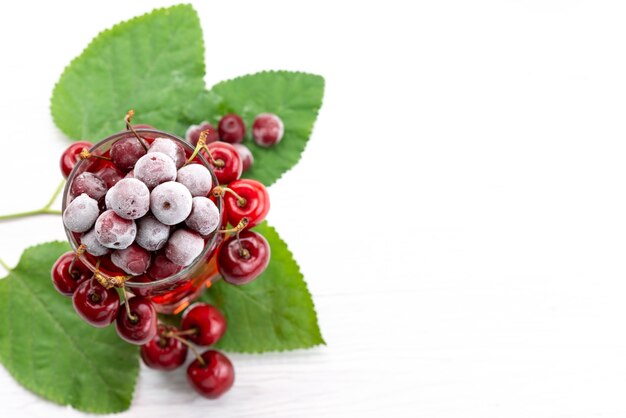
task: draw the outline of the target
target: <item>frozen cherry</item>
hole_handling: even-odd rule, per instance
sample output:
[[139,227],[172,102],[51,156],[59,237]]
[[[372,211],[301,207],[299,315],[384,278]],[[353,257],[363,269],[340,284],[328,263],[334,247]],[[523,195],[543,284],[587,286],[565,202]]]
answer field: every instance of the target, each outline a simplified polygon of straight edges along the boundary
[[200,135],[204,131],[208,131],[206,140],[206,144],[218,141],[219,138],[217,130],[208,122],[204,121],[197,125],[191,125],[188,129],[186,133],[186,139],[189,143],[195,147],[197,145]]
[[185,361],[187,356],[188,348],[185,344],[178,339],[168,336],[168,333],[175,333],[177,330],[173,327],[168,327],[164,325],[158,325],[157,334],[140,349],[141,358],[148,367],[155,369],[167,371],[173,370],[181,366]]
[[218,131],[220,140],[225,142],[232,143],[238,143],[242,142],[245,136],[246,129],[243,121],[240,116],[233,114],[226,114],[219,122],[218,127]]
[[165,254],[170,261],[180,266],[185,267],[189,265],[201,254],[204,247],[204,240],[198,233],[184,229],[177,229],[171,236],[165,248]]
[[148,275],[153,279],[157,280],[166,278],[174,275],[181,271],[184,268],[169,260],[165,255],[159,254],[154,259],[148,270]]
[[265,270],[269,263],[270,255],[270,248],[266,239],[261,235],[253,231],[246,230],[239,233],[239,239],[234,235],[225,240],[218,250],[217,260],[219,271],[224,280],[235,285],[242,285],[250,282],[255,279]]
[[242,144],[233,144],[233,146],[237,152],[242,162],[242,168],[243,172],[244,172],[250,169],[254,162],[254,158],[252,153],[248,147]]
[[159,137],[154,140],[148,150],[148,153],[159,152],[167,155],[175,162],[176,168],[180,168],[185,164],[186,160],[186,155],[184,150],[181,145],[170,139],[166,138]]
[[242,162],[235,148],[230,144],[222,142],[214,142],[207,146],[210,152],[214,162],[209,161],[213,168],[214,173],[220,184],[227,184],[240,178],[243,168]]
[[248,218],[248,229],[260,224],[265,218],[270,208],[269,194],[263,184],[253,179],[242,179],[231,183],[228,188],[236,193],[226,192],[224,196],[224,207],[228,220],[231,225],[236,226],[244,217]]
[[226,330],[226,320],[220,311],[213,305],[198,302],[187,308],[182,318],[181,327],[184,330],[195,330],[195,333],[187,335],[187,339],[200,346],[209,346],[214,344],[222,337]]
[[130,246],[124,249],[113,251],[111,255],[111,262],[129,275],[137,276],[146,272],[150,264],[151,256],[148,251],[136,244],[131,244]]
[[65,209],[62,216],[65,227],[72,232],[84,232],[90,229],[100,214],[100,210],[98,206],[98,202],[84,193],[83,193],[72,200]]
[[98,240],[104,247],[115,249],[124,249],[131,245],[136,236],[137,228],[134,220],[129,220],[122,218],[112,210],[107,210],[99,216],[95,224],[95,233]]
[[94,227],[88,231],[82,234],[80,239],[80,243],[86,246],[85,251],[90,254],[97,257],[102,256],[109,253],[110,249],[102,245],[97,239]]
[[176,166],[173,160],[166,154],[159,152],[152,152],[140,158],[137,162],[134,169],[134,174],[135,178],[144,182],[150,190],[162,183],[175,180],[177,172]]
[[171,181],[156,186],[150,195],[150,209],[153,215],[162,223],[168,225],[174,225],[185,220],[190,213],[192,208],[192,196],[189,190],[183,184]]
[[98,200],[105,196],[107,191],[107,187],[103,180],[94,174],[89,172],[84,172],[74,178],[70,189],[73,196],[78,196],[84,193],[93,199]]
[[142,217],[149,211],[150,205],[150,191],[146,185],[140,180],[133,178],[126,178],[121,180],[112,188],[108,191],[105,198],[107,207],[113,210],[121,217],[125,219],[137,219]]
[[137,228],[136,242],[142,247],[149,251],[155,251],[160,249],[164,246],[168,239],[170,234],[170,226],[164,224],[159,221],[152,215],[147,215],[137,221]]
[[85,141],[79,141],[72,144],[65,150],[61,156],[60,160],[60,164],[61,172],[66,179],[76,164],[79,158],[80,153],[84,150],[89,150],[93,144],[89,142]]
[[130,170],[134,167],[138,160],[146,154],[146,149],[145,144],[142,144],[138,138],[134,136],[130,136],[116,141],[111,147],[110,154],[113,163],[123,170],[126,171]]
[[199,196],[193,198],[193,203],[191,212],[185,222],[188,227],[196,231],[205,237],[216,230],[219,225],[221,220],[221,216],[217,207],[213,201],[206,197]]
[[178,170],[176,181],[182,184],[188,188],[192,196],[207,196],[212,188],[212,178],[209,170],[204,166],[200,164],[190,164],[183,167]]
[[230,389],[234,382],[234,369],[232,363],[226,356],[219,352],[214,350],[208,350],[201,355],[202,362],[198,359],[194,360],[187,368],[187,378],[192,387],[201,395],[211,399],[215,399],[219,397]]
[[112,163],[108,163],[94,173],[102,179],[105,183],[108,189],[110,189],[119,181],[124,178],[124,173]]
[[71,252],[67,252],[59,257],[53,266],[51,272],[51,278],[54,286],[58,292],[66,296],[71,296],[79,285],[85,280],[89,279],[92,275],[91,271],[77,258],[75,253]]
[[117,315],[120,304],[118,293],[114,288],[107,289],[94,280],[86,280],[80,284],[74,293],[72,299],[74,308],[79,316],[94,327],[106,327],[114,321]]
[[157,318],[156,311],[150,300],[141,296],[137,296],[128,300],[128,311],[125,309],[119,309],[116,321],[116,330],[119,336],[124,340],[132,344],[141,345],[148,343],[157,333]]
[[259,146],[268,147],[276,144],[281,141],[284,133],[284,126],[282,120],[277,115],[269,113],[263,113],[256,116],[256,117],[253,123],[252,130],[252,136],[254,140]]

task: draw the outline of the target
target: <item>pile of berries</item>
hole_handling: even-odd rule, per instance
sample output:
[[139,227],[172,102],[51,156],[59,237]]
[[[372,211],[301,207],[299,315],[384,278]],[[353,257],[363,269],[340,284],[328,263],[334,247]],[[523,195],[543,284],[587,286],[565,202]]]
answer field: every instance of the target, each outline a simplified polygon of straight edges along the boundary
[[[134,293],[125,286],[126,282],[155,283],[171,277],[197,262],[208,262],[200,255],[215,252],[220,276],[231,285],[243,285],[257,278],[269,264],[270,248],[264,237],[251,229],[263,221],[269,210],[269,194],[261,183],[251,179],[241,179],[242,172],[252,164],[252,153],[241,143],[245,135],[245,125],[238,115],[223,116],[217,131],[206,122],[190,127],[187,133],[188,146],[184,147],[169,134],[160,133],[149,126],[130,126],[132,111],[126,117],[127,133],[113,143],[108,151],[98,155],[89,142],[75,142],[61,156],[61,170],[67,178],[78,161],[85,160],[66,188],[66,200],[63,216],[65,228],[79,245],[76,252],[68,252],[58,259],[51,272],[52,282],[61,294],[72,297],[73,305],[78,315],[94,327],[106,327],[114,322],[118,335],[127,342],[141,346],[142,359],[150,367],[169,371],[183,364],[190,348],[197,356],[187,369],[188,380],[198,392],[209,398],[217,397],[230,388],[234,379],[233,366],[226,356],[211,349],[199,355],[191,343],[205,347],[214,344],[226,331],[226,321],[217,308],[206,304],[194,304],[185,311],[180,329],[157,322],[157,311],[149,294]],[[254,140],[261,146],[276,144],[283,136],[283,124],[277,116],[263,113],[255,119],[252,131]],[[209,163],[208,169],[198,157],[199,152]]]

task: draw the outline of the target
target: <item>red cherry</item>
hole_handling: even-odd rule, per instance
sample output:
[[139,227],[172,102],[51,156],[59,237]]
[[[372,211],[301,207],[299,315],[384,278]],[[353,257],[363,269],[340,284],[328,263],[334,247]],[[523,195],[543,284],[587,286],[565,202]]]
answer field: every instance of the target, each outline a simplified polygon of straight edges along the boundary
[[187,369],[187,377],[189,382],[196,391],[201,395],[211,399],[215,399],[219,397],[230,389],[234,382],[234,369],[230,360],[220,352],[212,350],[208,350],[201,355],[204,365],[197,359],[190,364]]
[[228,184],[240,178],[243,168],[242,162],[236,150],[232,145],[222,142],[215,142],[207,145],[212,157],[216,164],[211,163],[211,159],[209,157],[208,159],[212,166],[215,174],[220,184]]
[[226,320],[220,311],[212,305],[201,303],[195,303],[186,310],[182,318],[181,327],[184,330],[196,330],[195,334],[187,335],[187,339],[198,345],[205,346],[210,346],[217,342],[223,335],[226,330]]
[[217,259],[219,271],[224,280],[235,285],[242,285],[250,282],[255,279],[265,270],[269,263],[270,255],[270,247],[266,239],[258,233],[253,231],[246,230],[239,233],[239,240],[233,235],[226,239],[219,249]]
[[244,217],[248,217],[248,224],[246,228],[251,228],[261,223],[265,218],[270,208],[269,194],[263,184],[258,181],[251,179],[240,179],[229,184],[228,188],[237,194],[236,195],[227,191],[224,196],[224,206],[228,220],[231,225],[236,226]]
[[187,345],[175,338],[163,336],[163,334],[169,332],[177,332],[176,328],[163,325],[159,325],[156,335],[140,349],[141,358],[148,367],[155,369],[168,371],[173,370],[181,366],[186,360],[188,349]]
[[252,135],[255,142],[260,146],[265,147],[269,147],[276,144],[281,141],[284,133],[284,126],[282,120],[277,115],[269,113],[258,114],[253,123]]
[[208,130],[208,132],[205,143],[207,144],[215,142],[219,139],[217,130],[213,126],[213,125],[207,122],[203,122],[198,125],[193,125],[189,127],[186,133],[186,139],[194,148],[197,144],[201,133]]
[[99,178],[103,180],[106,185],[109,190],[119,181],[126,175],[114,164],[107,161],[102,163],[103,166],[95,173]]
[[155,280],[163,279],[174,275],[181,271],[184,268],[173,263],[162,253],[158,253],[158,255],[156,256],[148,269],[147,275]]
[[[94,274],[77,258],[75,262],[76,255],[72,252],[67,252],[59,257],[53,266],[51,272],[51,278],[54,286],[58,292],[66,296],[71,296],[80,284],[85,280],[89,279]],[[71,265],[74,260],[74,266]],[[72,267],[72,271],[70,271],[70,267]]]
[[95,280],[86,280],[80,284],[74,293],[72,299],[74,308],[79,316],[88,323],[95,327],[103,328],[107,326],[113,322],[118,313],[120,303],[118,293],[114,288],[106,289]]
[[242,165],[243,173],[250,169],[254,162],[254,157],[252,153],[249,148],[242,144],[232,144],[237,151],[242,161]]
[[79,159],[79,155],[84,149],[89,150],[93,145],[92,143],[85,141],[79,141],[72,144],[65,150],[61,156],[60,163],[61,172],[65,178],[67,178]]
[[220,140],[225,142],[232,143],[238,143],[242,142],[245,136],[246,129],[243,121],[241,117],[235,114],[226,114],[219,122],[218,127],[218,131]]
[[141,345],[148,343],[157,333],[157,317],[155,308],[150,300],[141,296],[137,296],[128,300],[128,308],[130,311],[130,317],[126,309],[123,308],[118,311],[116,322],[116,330],[119,336],[124,340],[132,344]]

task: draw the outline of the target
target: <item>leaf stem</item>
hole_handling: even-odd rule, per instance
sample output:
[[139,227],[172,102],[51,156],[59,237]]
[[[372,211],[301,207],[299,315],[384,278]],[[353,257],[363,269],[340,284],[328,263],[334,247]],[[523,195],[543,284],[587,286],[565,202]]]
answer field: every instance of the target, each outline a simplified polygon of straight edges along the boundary
[[62,214],[62,211],[54,209],[51,209],[51,207],[54,203],[61,192],[65,184],[65,180],[62,180],[47,203],[43,207],[39,209],[4,215],[0,215],[0,221],[16,219],[24,217],[40,215],[49,214],[54,215],[58,215]]
[[0,265],[6,270],[10,273],[12,269],[11,268],[6,262],[1,259],[0,260]]

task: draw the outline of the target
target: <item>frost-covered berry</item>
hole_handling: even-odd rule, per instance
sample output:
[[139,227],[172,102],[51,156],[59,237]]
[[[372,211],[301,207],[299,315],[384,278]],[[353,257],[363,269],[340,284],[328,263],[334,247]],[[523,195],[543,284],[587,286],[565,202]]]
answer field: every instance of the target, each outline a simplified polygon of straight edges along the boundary
[[188,129],[186,133],[186,139],[189,143],[195,147],[197,145],[200,135],[204,131],[208,131],[207,133],[206,144],[218,141],[219,138],[217,130],[208,122],[204,121],[197,125],[191,125]]
[[252,135],[254,140],[259,146],[268,147],[276,144],[281,141],[284,133],[284,126],[282,120],[277,115],[269,113],[264,113],[256,116],[252,128]]
[[137,221],[137,229],[136,241],[138,245],[149,251],[155,251],[161,249],[166,243],[170,234],[170,226],[164,224],[159,221],[152,215],[147,215]]
[[169,156],[174,162],[177,168],[182,167],[186,161],[186,157],[185,152],[182,146],[170,139],[160,137],[155,139],[148,150],[148,153],[160,152]]
[[252,153],[248,147],[242,144],[232,144],[239,156],[241,160],[242,164],[242,171],[247,171],[252,165],[254,161],[254,158]]
[[67,206],[63,214],[63,221],[66,228],[73,232],[83,232],[87,231],[91,228],[98,217],[100,212],[97,201],[89,196],[85,193],[83,193],[70,202]]
[[180,266],[185,267],[189,265],[201,254],[204,247],[204,240],[198,233],[184,229],[177,229],[171,236],[165,248],[165,254],[170,261]]
[[146,154],[146,150],[138,138],[132,136],[117,140],[111,147],[110,154],[113,163],[123,170],[127,171],[132,169],[140,158]]
[[97,240],[105,247],[115,249],[123,249],[129,247],[133,242],[136,236],[137,228],[134,220],[129,220],[122,218],[112,210],[107,210],[100,215],[96,221],[95,226],[95,232]]
[[172,181],[169,181],[154,188],[150,197],[150,209],[153,215],[162,223],[168,225],[174,225],[185,220],[191,211],[192,207],[192,197],[190,192],[183,184]]
[[179,169],[178,172],[176,181],[187,187],[192,196],[207,196],[212,188],[212,178],[209,170],[204,166],[200,164],[190,164]]
[[100,243],[97,239],[95,232],[93,228],[86,232],[81,235],[80,243],[86,246],[86,252],[94,256],[102,256],[108,253],[110,250],[102,245]]
[[220,119],[218,126],[218,131],[220,140],[230,143],[238,143],[242,142],[245,136],[246,129],[244,123],[242,119],[239,115],[235,114],[227,114]]
[[177,172],[176,166],[173,160],[166,154],[159,152],[152,152],[140,158],[137,162],[134,169],[134,174],[135,178],[145,183],[148,188],[151,189],[162,183],[175,180]]
[[110,258],[113,264],[123,270],[127,274],[135,276],[140,275],[146,272],[150,264],[151,256],[149,252],[136,244],[132,244],[127,248],[113,251]]
[[147,186],[142,182],[134,178],[126,178],[121,180],[112,188],[107,193],[105,199],[107,207],[113,210],[120,216],[125,219],[137,219],[143,216],[149,211],[150,203],[150,192]]
[[155,257],[148,270],[148,275],[153,279],[163,279],[174,275],[181,271],[183,267],[179,266],[168,259],[165,255],[160,254]]
[[221,219],[219,211],[215,203],[206,197],[193,197],[193,204],[191,213],[185,221],[186,225],[190,228],[205,236],[215,231],[220,223]]
[[75,196],[85,193],[90,197],[96,200],[100,199],[107,193],[107,187],[105,183],[101,178],[90,172],[85,172],[75,177],[71,186],[71,193]]

